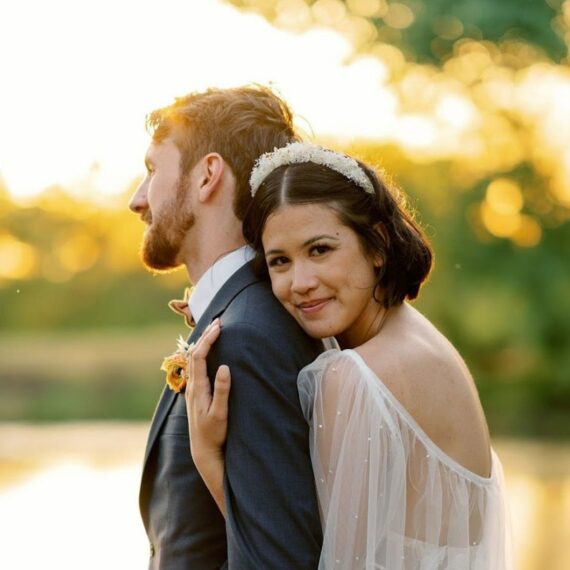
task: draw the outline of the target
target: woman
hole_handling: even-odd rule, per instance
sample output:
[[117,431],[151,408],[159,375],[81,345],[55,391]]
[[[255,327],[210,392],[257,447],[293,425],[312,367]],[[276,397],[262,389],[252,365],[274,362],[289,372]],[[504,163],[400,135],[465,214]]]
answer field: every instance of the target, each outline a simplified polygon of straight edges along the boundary
[[[405,300],[415,298],[431,267],[431,249],[415,223],[383,181],[368,167],[344,155],[304,143],[295,143],[260,157],[250,177],[254,201],[243,226],[247,238],[257,250],[259,269],[268,273],[274,294],[308,334],[317,338],[336,337],[341,349],[328,351],[300,372],[298,383],[300,401],[311,432],[311,453],[324,537],[320,568],[451,569],[502,569],[511,567],[500,461],[491,450],[487,426],[474,383],[463,360],[445,337]],[[187,394],[193,458],[211,492],[223,511],[222,473],[230,375],[226,366],[219,369],[211,396],[204,358],[221,330],[216,320],[205,332],[192,353]]]

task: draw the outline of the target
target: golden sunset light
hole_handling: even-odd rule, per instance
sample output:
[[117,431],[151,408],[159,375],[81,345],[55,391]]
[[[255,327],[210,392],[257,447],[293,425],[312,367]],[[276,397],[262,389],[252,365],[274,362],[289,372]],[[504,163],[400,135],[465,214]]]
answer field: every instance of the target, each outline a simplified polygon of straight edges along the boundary
[[[365,229],[381,227],[386,249],[374,256],[374,275],[384,275],[408,244],[396,224],[394,241],[388,232],[394,214],[380,194],[386,190],[410,211],[401,227],[419,225],[431,247],[406,259],[406,270],[420,260],[433,260],[417,297],[407,299],[458,351],[472,375],[493,444],[503,464],[519,570],[570,569],[570,295],[570,0],[454,0],[20,0],[0,3],[0,533],[2,567],[18,570],[34,568],[134,570],[148,565],[149,542],[139,511],[139,489],[148,431],[165,375],[160,366],[180,336],[188,339],[189,329],[168,307],[196,284],[194,252],[199,260],[219,260],[243,242],[240,222],[223,200],[244,190],[242,213],[247,205],[247,175],[257,153],[293,139],[288,117],[235,112],[220,123],[216,98],[212,148],[226,159],[218,192],[195,193],[198,168],[185,169],[195,157],[174,137],[182,156],[178,172],[173,144],[162,158],[149,154],[149,175],[142,186],[149,135],[144,126],[147,114],[191,92],[255,84],[269,86],[290,106],[299,137],[362,160],[385,180],[370,195],[379,200]],[[350,173],[372,178],[346,157],[337,157]],[[248,105],[259,97],[283,111],[271,96],[247,91]],[[288,212],[286,237],[302,225]],[[149,261],[151,254],[164,249],[169,256],[166,263]],[[190,147],[201,131],[188,124]],[[358,283],[347,260],[343,275]],[[353,218],[336,216],[334,228]],[[236,116],[240,129],[227,128]]]
[[306,120],[305,129],[343,135],[387,136],[394,121],[396,108],[395,94],[383,84],[387,73],[381,61],[370,57],[344,64],[351,51],[349,43],[338,33],[321,29],[299,35],[277,30],[258,16],[244,14],[218,1],[201,0],[190,2],[171,0],[160,5],[150,2],[117,3],[106,0],[90,5],[64,0],[48,3],[25,1],[3,9],[4,32],[0,39],[2,54],[11,54],[3,73],[3,103],[1,111],[0,171],[9,190],[18,196],[32,195],[53,184],[71,186],[84,195],[92,192],[115,193],[140,173],[147,137],[143,127],[144,115],[153,108],[166,103],[179,94],[212,86],[230,86],[253,82],[274,84]]
[[[465,41],[440,73],[425,65],[408,64],[402,71],[402,52],[385,44],[369,53],[356,52],[352,36],[326,26],[344,17],[339,2],[318,2],[312,7],[316,23],[300,33],[276,28],[256,14],[245,13],[218,0],[168,0],[159,6],[152,2],[112,2],[108,0],[90,4],[59,0],[49,3],[24,0],[0,11],[4,25],[0,46],[4,56],[2,104],[0,111],[0,175],[14,196],[31,196],[52,185],[63,185],[86,198],[118,192],[140,174],[147,137],[142,124],[147,111],[170,101],[176,95],[212,85],[223,87],[253,82],[273,84],[297,111],[299,125],[311,136],[332,136],[344,142],[359,139],[394,142],[423,159],[460,156],[477,163],[490,157],[508,164],[516,135],[494,117],[502,107],[511,107],[533,120],[538,158],[557,172],[552,192],[564,203],[568,203],[570,77],[568,70],[540,63],[519,74],[506,73],[499,67],[497,51],[489,44]],[[393,4],[385,21],[396,30],[410,24],[410,10],[404,4]],[[359,11],[367,14],[378,2],[352,2]],[[476,79],[482,83],[475,91],[468,88]],[[494,142],[488,139],[489,130],[495,130]]]

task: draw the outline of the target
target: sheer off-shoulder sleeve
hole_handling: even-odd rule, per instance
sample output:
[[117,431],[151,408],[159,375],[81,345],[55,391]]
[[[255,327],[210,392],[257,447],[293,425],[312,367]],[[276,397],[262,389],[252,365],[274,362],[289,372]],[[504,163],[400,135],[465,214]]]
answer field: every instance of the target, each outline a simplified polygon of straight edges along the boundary
[[300,372],[298,383],[299,393],[304,415],[310,426],[310,446],[323,530],[323,547],[319,565],[319,570],[346,569],[425,570],[511,570],[507,520],[500,463],[493,453],[493,472],[490,478],[480,477],[457,464],[431,441],[387,388],[365,364],[356,352],[330,350]]

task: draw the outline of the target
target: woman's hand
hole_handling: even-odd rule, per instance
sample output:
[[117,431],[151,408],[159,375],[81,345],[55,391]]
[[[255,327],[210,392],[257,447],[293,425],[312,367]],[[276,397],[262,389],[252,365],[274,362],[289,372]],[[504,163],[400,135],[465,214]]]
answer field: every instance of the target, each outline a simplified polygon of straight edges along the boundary
[[188,367],[186,371],[187,382],[185,396],[189,428],[191,453],[195,464],[201,476],[221,511],[225,515],[223,492],[224,458],[223,449],[227,434],[228,402],[231,380],[229,368],[224,365],[219,367],[215,377],[213,395],[207,373],[206,358],[213,344],[220,334],[220,322],[217,318],[207,327],[194,347],[190,351]]

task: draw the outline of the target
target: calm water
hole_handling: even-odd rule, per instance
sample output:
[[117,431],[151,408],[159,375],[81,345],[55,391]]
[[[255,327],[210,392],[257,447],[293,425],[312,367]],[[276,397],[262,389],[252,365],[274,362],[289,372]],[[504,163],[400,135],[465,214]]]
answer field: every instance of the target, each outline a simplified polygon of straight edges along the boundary
[[[138,512],[138,488],[141,462],[147,430],[147,424],[90,423],[39,426],[0,424],[0,542],[2,546],[0,566],[12,570],[29,570],[43,568],[62,570],[75,569],[135,570],[146,567],[148,547]],[[494,445],[504,464],[512,516],[515,544],[520,570],[568,570],[570,566],[570,444],[541,443],[499,440]]]

